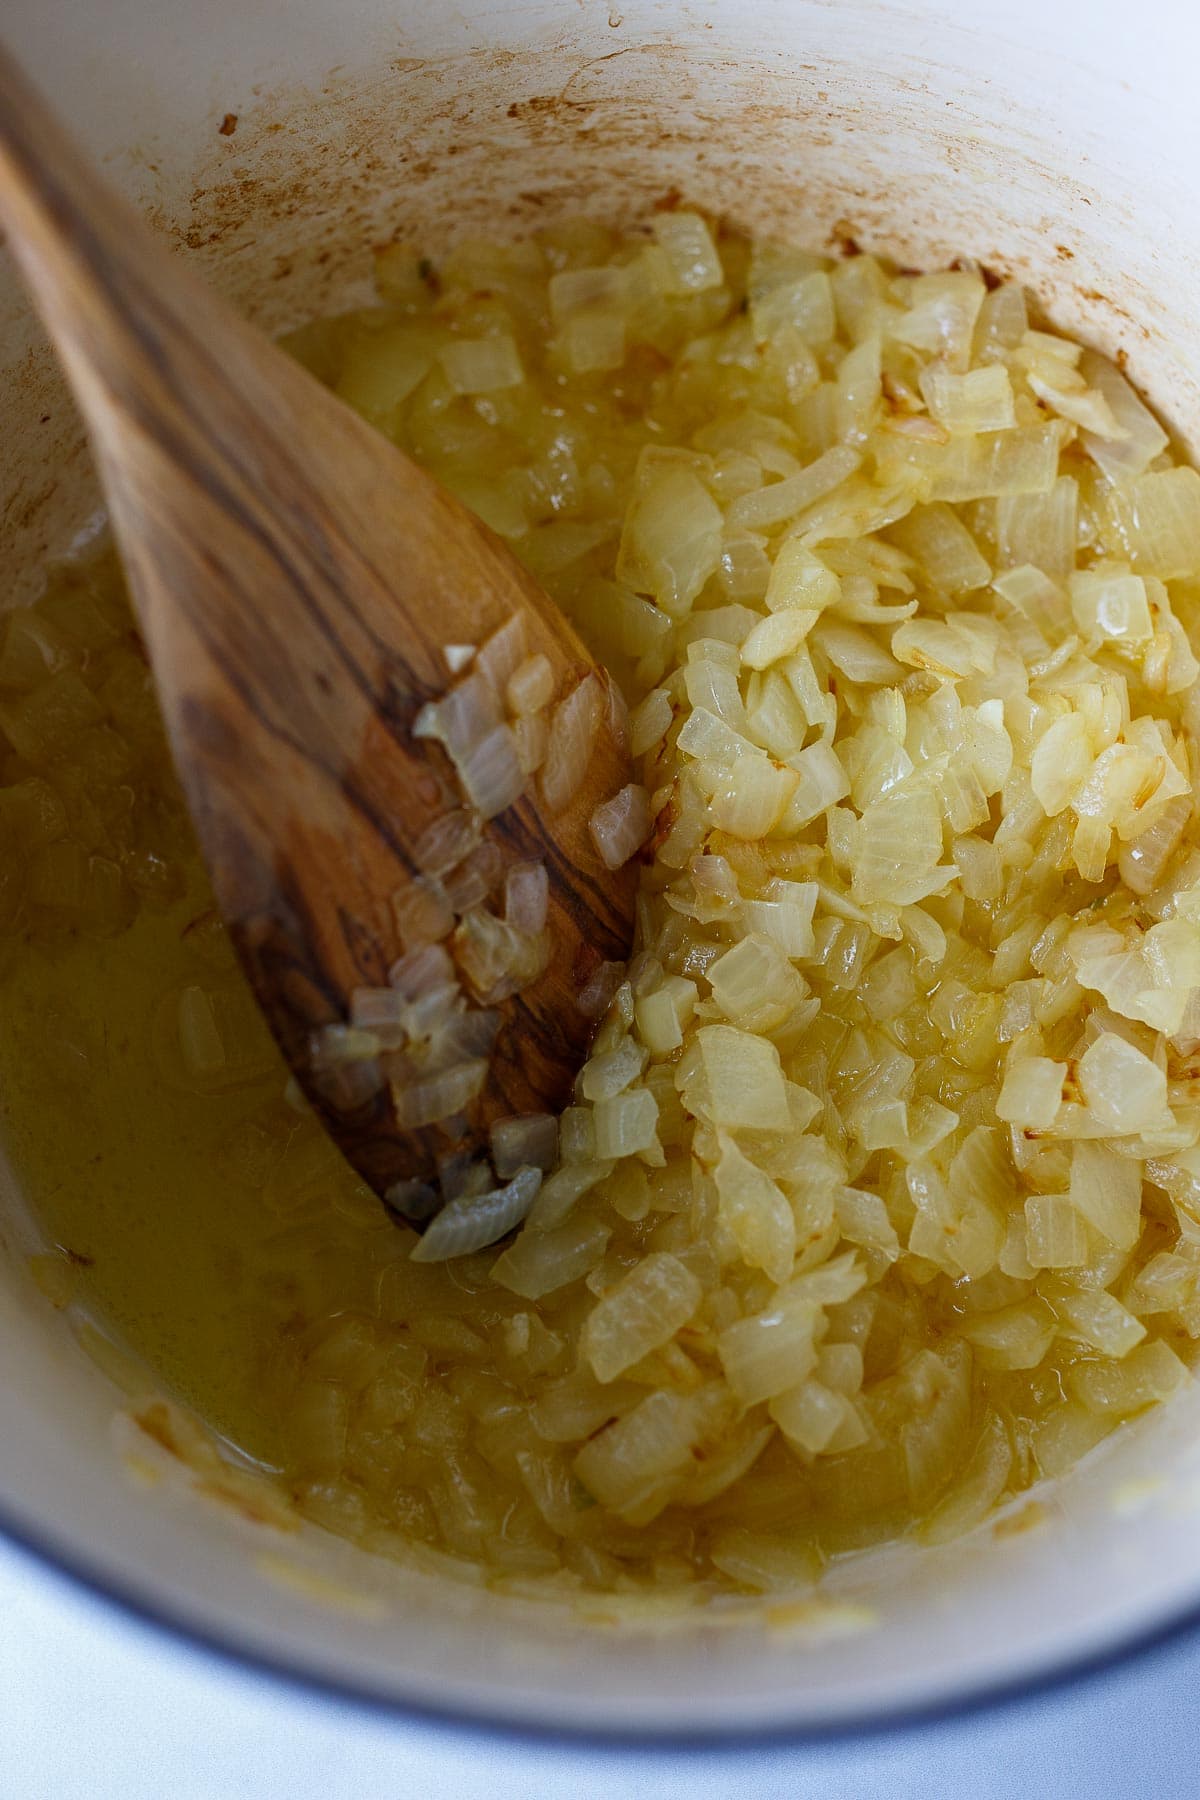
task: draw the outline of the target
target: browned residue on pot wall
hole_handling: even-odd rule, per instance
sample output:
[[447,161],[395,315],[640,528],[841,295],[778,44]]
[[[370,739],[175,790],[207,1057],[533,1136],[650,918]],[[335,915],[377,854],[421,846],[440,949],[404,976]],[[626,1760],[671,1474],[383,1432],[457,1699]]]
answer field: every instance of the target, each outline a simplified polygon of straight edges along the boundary
[[[372,248],[400,236],[419,239],[434,252],[463,233],[527,230],[558,214],[583,208],[626,224],[670,189],[743,226],[809,244],[877,249],[908,265],[937,266],[963,254],[1028,279],[1059,324],[1131,359],[1132,373],[1151,383],[1169,361],[1170,334],[1151,279],[1105,269],[1089,234],[1098,198],[1083,181],[1040,162],[1035,121],[1010,108],[1003,134],[964,130],[964,112],[940,112],[922,83],[877,71],[868,89],[861,73],[830,64],[766,62],[725,54],[711,40],[687,50],[664,43],[623,43],[586,61],[564,41],[524,54],[482,51],[433,63],[397,59],[367,82],[331,77],[320,92],[264,93],[204,132],[205,151],[188,184],[159,173],[153,152],[143,150],[139,176],[158,185],[151,216],[237,304],[273,331],[366,297]],[[27,329],[0,316],[0,355],[9,341],[7,423],[0,451],[0,555],[28,566],[83,516],[89,503],[75,423],[46,350]],[[1196,386],[1176,377],[1171,386],[1182,424],[1200,407]]]

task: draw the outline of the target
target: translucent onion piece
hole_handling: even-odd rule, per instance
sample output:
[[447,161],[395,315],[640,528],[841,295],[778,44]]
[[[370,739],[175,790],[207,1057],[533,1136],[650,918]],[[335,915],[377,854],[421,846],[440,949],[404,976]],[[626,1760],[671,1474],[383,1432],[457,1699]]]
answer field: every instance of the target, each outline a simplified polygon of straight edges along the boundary
[[388,969],[389,984],[398,991],[407,1002],[415,1002],[432,993],[441,993],[447,988],[455,988],[457,984],[454,966],[448,953],[441,945],[431,944],[407,953]]
[[490,1246],[513,1230],[526,1216],[541,1183],[541,1169],[523,1167],[508,1184],[484,1194],[452,1201],[438,1213],[411,1252],[412,1261],[422,1263],[443,1262]]
[[529,1215],[530,1232],[548,1232],[561,1225],[581,1197],[609,1177],[613,1171],[613,1163],[586,1160],[570,1163],[565,1161],[546,1178]]
[[404,1128],[413,1129],[437,1123],[458,1113],[479,1095],[487,1078],[488,1064],[485,1059],[476,1059],[442,1071],[426,1080],[415,1080],[399,1084],[393,1081],[391,1089],[397,1122]]
[[1122,880],[1136,894],[1144,896],[1153,892],[1179,843],[1192,812],[1191,798],[1180,796],[1166,804],[1147,828],[1122,847],[1119,858],[1119,870]]
[[538,978],[546,966],[548,947],[543,937],[530,937],[482,907],[477,907],[465,914],[458,924],[452,940],[456,962],[476,998],[486,1004],[492,1004],[517,992]]
[[1189,1380],[1188,1368],[1163,1340],[1153,1340],[1139,1345],[1120,1361],[1077,1365],[1071,1372],[1068,1384],[1090,1413],[1126,1417],[1166,1398]]
[[638,758],[659,743],[669,729],[673,718],[673,709],[670,697],[666,690],[659,688],[653,690],[633,712],[630,723],[631,751]]
[[614,1161],[624,1156],[653,1152],[658,1146],[657,1128],[658,1110],[654,1095],[647,1088],[637,1088],[597,1102],[594,1109],[596,1153],[600,1159]]
[[978,590],[989,582],[992,571],[967,527],[948,505],[919,506],[891,528],[890,537],[916,559],[933,585],[952,596]]
[[529,938],[538,938],[546,926],[548,910],[549,884],[544,864],[536,861],[514,865],[508,870],[505,881],[505,921],[517,931]]
[[791,1116],[778,1052],[772,1042],[728,1025],[708,1025],[696,1031],[696,1058],[680,1064],[678,1078],[686,1105],[727,1129],[752,1128],[772,1130],[788,1130]]
[[1086,450],[1111,482],[1118,483],[1140,476],[1167,446],[1167,434],[1124,377],[1110,361],[1093,351],[1085,350],[1080,362],[1080,372],[1089,387],[1103,397],[1121,433],[1118,437],[1104,437],[1085,431],[1081,440]]
[[460,339],[446,345],[439,353],[439,359],[451,387],[459,394],[482,394],[519,386],[525,377],[516,343],[511,336],[497,336],[479,339]]
[[630,783],[594,810],[589,821],[589,833],[606,868],[613,869],[621,867],[639,850],[649,834],[652,822],[649,807],[649,798],[643,786]]
[[[458,682],[439,700],[422,708],[413,724],[413,736],[437,738],[456,762],[467,757],[500,723],[495,695],[482,673],[474,672]],[[425,864],[431,873],[441,872],[431,864]]]
[[1109,574],[1101,570],[1073,572],[1068,583],[1073,614],[1085,642],[1098,643],[1105,640],[1131,645],[1146,644],[1153,634],[1145,582],[1137,576],[1116,572]]
[[734,1410],[727,1392],[718,1382],[685,1395],[662,1390],[651,1394],[629,1413],[592,1439],[574,1460],[574,1471],[585,1488],[600,1502],[634,1525],[649,1524],[670,1500],[680,1478],[700,1459],[707,1434],[719,1439]]
[[621,309],[630,301],[630,280],[626,268],[601,265],[564,271],[551,277],[547,288],[552,320],[559,326],[574,313],[605,306]]
[[604,712],[604,692],[598,677],[590,673],[556,706],[551,720],[545,757],[540,774],[542,795],[551,813],[558,813],[569,803],[584,779]]
[[353,990],[350,997],[350,1019],[353,1027],[382,1036],[404,1028],[408,1011],[408,1003],[402,994],[393,987],[379,989],[361,988]]
[[609,1382],[673,1338],[692,1316],[702,1297],[702,1287],[688,1269],[675,1257],[667,1253],[652,1253],[601,1298],[589,1316],[582,1335],[581,1349],[599,1381]]
[[657,213],[652,221],[656,240],[666,253],[674,280],[682,291],[697,292],[719,286],[723,278],[722,267],[708,226],[698,214],[681,211]]
[[720,1215],[746,1262],[765,1271],[773,1282],[781,1285],[791,1275],[796,1249],[796,1223],[790,1205],[774,1181],[755,1166],[741,1152],[733,1138],[721,1136],[721,1158],[713,1173],[720,1201]]
[[684,617],[721,558],[723,514],[693,468],[672,454],[643,451],[636,493],[626,517],[616,568],[617,578],[633,590],[650,596],[671,616]]
[[915,276],[908,281],[909,309],[893,327],[894,334],[901,342],[945,358],[951,368],[964,368],[969,359],[974,329],[985,295],[984,283],[979,275],[970,270]]
[[527,777],[537,772],[544,760],[548,738],[548,729],[544,713],[517,717],[513,727],[513,733],[519,765]]
[[553,696],[554,684],[553,672],[549,660],[539,653],[520,663],[508,679],[505,691],[508,706],[514,714],[523,715],[538,712],[549,703]]
[[408,951],[445,939],[454,926],[454,910],[437,878],[421,875],[413,878],[404,889],[398,891],[392,898],[393,911],[401,938]]
[[731,524],[759,530],[769,529],[795,518],[813,503],[834,490],[859,467],[862,458],[853,450],[841,445],[830,450],[804,470],[734,501],[728,510]]
[[446,900],[456,914],[462,914],[481,904],[495,889],[503,872],[503,856],[497,845],[488,839],[476,847],[444,880],[443,889]]
[[872,805],[861,819],[855,845],[856,855],[852,886],[854,897],[862,904],[883,901],[903,906],[938,891],[950,877],[949,869],[943,877],[934,873],[941,855],[943,828],[936,800],[930,789],[916,782],[901,786]]
[[1118,1360],[1126,1356],[1147,1334],[1147,1327],[1136,1318],[1112,1295],[1104,1291],[1074,1291],[1066,1289],[1051,1298],[1064,1336],[1076,1339],[1108,1356]]
[[845,1396],[835,1393],[817,1379],[810,1379],[781,1393],[771,1400],[769,1412],[788,1440],[809,1456],[818,1455],[832,1447],[836,1433],[846,1420],[849,1404]]
[[1030,426],[953,440],[935,479],[932,498],[954,502],[1009,495],[1050,492],[1057,477],[1062,428],[1053,423],[1043,426]]
[[813,1303],[781,1297],[779,1303],[768,1310],[733,1323],[720,1334],[716,1346],[730,1386],[744,1405],[752,1405],[788,1391],[804,1380],[816,1365],[815,1339],[822,1315]]
[[1106,541],[1113,553],[1127,556],[1136,572],[1155,576],[1165,581],[1183,578],[1200,566],[1200,473],[1188,466],[1147,473],[1124,485],[1110,489],[1104,499],[1103,524]]
[[[509,686],[525,663],[527,636],[524,614],[518,612],[485,640],[478,653],[476,666],[479,674],[487,683],[497,703],[508,698]],[[539,687],[544,680],[544,672],[538,667],[534,678]],[[514,711],[522,710],[513,706]]]
[[465,809],[455,808],[439,817],[421,833],[413,847],[414,859],[428,877],[443,877],[464,860],[480,841],[480,828],[478,819]]
[[600,1262],[610,1235],[610,1229],[594,1218],[570,1218],[553,1229],[537,1230],[527,1227],[497,1261],[491,1271],[491,1280],[529,1300],[537,1300],[583,1278]]
[[1088,1260],[1088,1241],[1084,1220],[1066,1195],[1029,1195],[1024,1206],[1028,1259],[1034,1269],[1067,1269],[1081,1267]]
[[607,961],[599,964],[580,989],[576,1001],[577,1008],[585,1017],[598,1018],[603,1015],[624,978],[626,968],[623,963]]
[[952,433],[974,434],[1011,429],[1016,425],[1014,397],[1008,370],[998,362],[959,375],[944,362],[936,360],[925,366],[920,375],[920,386],[929,408],[930,415]]
[[1166,1108],[1167,1095],[1166,1076],[1150,1059],[1123,1038],[1104,1032],[1085,1052],[1078,1063],[1078,1079],[1085,1104],[1097,1122],[1116,1134],[1132,1134],[1151,1127],[1161,1121]]
[[379,1060],[358,1058],[340,1062],[317,1072],[316,1083],[323,1097],[339,1112],[352,1112],[374,1100],[387,1084],[383,1066]]
[[1008,1066],[996,1107],[997,1117],[1027,1129],[1052,1127],[1060,1109],[1068,1066],[1043,1057],[1032,1056],[1013,1060]]
[[631,1037],[626,1036],[612,1049],[595,1053],[584,1066],[579,1076],[579,1090],[583,1098],[594,1102],[609,1099],[625,1090],[641,1076],[646,1062],[646,1049]]
[[381,1046],[379,1038],[373,1030],[336,1023],[330,1023],[313,1032],[310,1039],[310,1058],[315,1069],[331,1070],[345,1063],[373,1060],[379,1053]]
[[552,1114],[534,1114],[495,1121],[489,1130],[493,1165],[498,1176],[505,1180],[523,1168],[536,1168],[544,1172],[553,1167],[558,1155],[558,1121]]
[[526,789],[527,777],[521,765],[516,740],[509,726],[500,724],[469,751],[453,759],[466,795],[481,818],[486,820],[496,816],[516,801]]
[[1077,550],[1079,484],[1071,476],[1063,476],[1044,494],[1027,494],[1001,497],[996,503],[996,539],[1001,561],[1008,568],[1034,566],[1048,576],[1060,579],[1070,575],[1074,568]]
[[474,1058],[490,1056],[499,1027],[501,1014],[493,1008],[464,1007],[460,1004],[454,1011],[429,1026],[419,1064],[423,1072],[436,1073]]

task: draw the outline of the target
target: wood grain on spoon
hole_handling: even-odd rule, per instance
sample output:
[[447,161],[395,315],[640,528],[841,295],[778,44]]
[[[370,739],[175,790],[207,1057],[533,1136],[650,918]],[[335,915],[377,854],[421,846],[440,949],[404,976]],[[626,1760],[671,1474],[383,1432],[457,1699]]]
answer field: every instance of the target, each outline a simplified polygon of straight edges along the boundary
[[[0,219],[63,361],[89,428],[172,743],[221,910],[276,1038],[343,1151],[380,1193],[399,1178],[428,1175],[452,1142],[440,1125],[401,1131],[386,1093],[350,1114],[331,1108],[314,1084],[307,1050],[313,1028],[346,1017],[353,989],[380,986],[401,948],[392,901],[417,872],[412,847],[454,800],[453,768],[438,744],[411,736],[417,711],[447,688],[446,644],[479,643],[521,611],[529,649],[550,659],[557,697],[567,694],[594,665],[569,624],[501,542],[463,506],[195,280],[88,166],[5,56],[0,52]],[[586,829],[593,809],[629,779],[616,711],[608,707],[582,784],[560,815],[549,815],[536,783],[487,827],[507,861],[544,860],[550,880],[551,963],[534,984],[506,1002],[488,1079],[454,1145],[481,1147],[495,1118],[557,1109],[566,1102],[594,1023],[576,1005],[580,985],[595,964],[628,956],[635,875],[605,869]]]

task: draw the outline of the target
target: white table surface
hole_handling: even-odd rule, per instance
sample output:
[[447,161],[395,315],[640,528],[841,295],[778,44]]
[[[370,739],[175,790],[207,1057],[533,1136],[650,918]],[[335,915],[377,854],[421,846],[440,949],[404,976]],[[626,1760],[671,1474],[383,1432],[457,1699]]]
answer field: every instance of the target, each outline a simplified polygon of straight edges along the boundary
[[609,1800],[706,1800],[710,1796],[751,1800],[884,1800],[1195,1800],[1200,1791],[1200,1637],[1172,1644],[1082,1685],[994,1712],[869,1741],[756,1752],[637,1754],[519,1743],[392,1720],[314,1697],[220,1662],[136,1622],[0,1542],[0,1800],[376,1800]]

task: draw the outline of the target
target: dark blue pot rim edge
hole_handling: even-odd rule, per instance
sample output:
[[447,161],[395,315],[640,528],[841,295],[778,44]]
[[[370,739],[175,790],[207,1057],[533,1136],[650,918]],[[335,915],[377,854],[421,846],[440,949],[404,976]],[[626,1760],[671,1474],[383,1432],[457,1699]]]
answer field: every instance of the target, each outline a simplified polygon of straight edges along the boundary
[[620,1728],[520,1719],[504,1714],[382,1694],[236,1643],[196,1623],[168,1605],[156,1605],[74,1553],[59,1546],[0,1506],[0,1533],[33,1562],[49,1569],[66,1585],[79,1588],[142,1627],[219,1666],[238,1670],[290,1692],[316,1696],[357,1714],[448,1731],[459,1740],[501,1740],[533,1748],[576,1748],[652,1755],[733,1751],[745,1754],[852,1743],[942,1726],[973,1715],[992,1713],[1068,1691],[1168,1646],[1200,1627],[1200,1601],[1193,1601],[1176,1613],[1095,1652],[1065,1657],[1061,1664],[1031,1675],[982,1684],[948,1698],[886,1708],[856,1719],[744,1727]]

